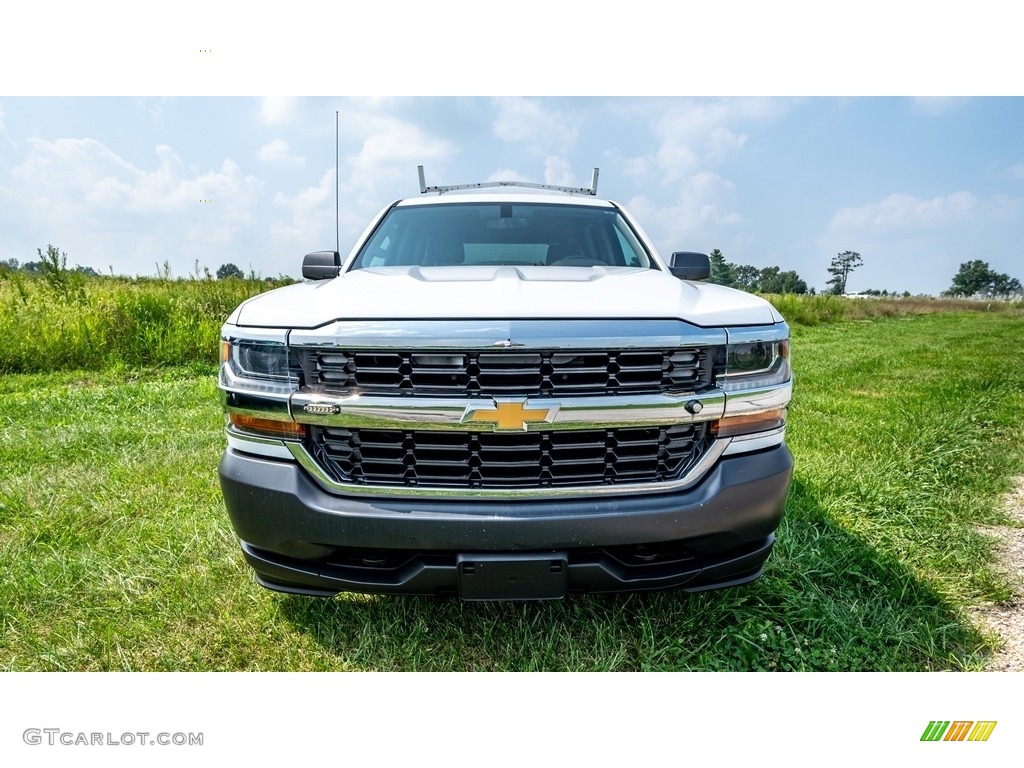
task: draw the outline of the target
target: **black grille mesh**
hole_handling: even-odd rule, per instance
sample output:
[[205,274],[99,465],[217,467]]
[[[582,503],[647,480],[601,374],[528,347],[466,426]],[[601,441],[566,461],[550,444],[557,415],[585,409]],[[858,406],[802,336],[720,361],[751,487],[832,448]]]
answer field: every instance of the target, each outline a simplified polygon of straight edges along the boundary
[[300,350],[299,355],[306,381],[330,392],[354,391],[398,395],[427,395],[492,394],[551,395],[627,393],[631,394],[689,390],[698,391],[711,385],[714,347],[674,349],[593,351],[546,351],[356,350]]
[[317,427],[312,430],[313,447],[321,463],[332,470],[338,480],[371,486],[478,488],[517,488],[660,482],[677,478],[697,460],[705,445],[706,423],[657,427],[535,432],[468,432],[384,430]]

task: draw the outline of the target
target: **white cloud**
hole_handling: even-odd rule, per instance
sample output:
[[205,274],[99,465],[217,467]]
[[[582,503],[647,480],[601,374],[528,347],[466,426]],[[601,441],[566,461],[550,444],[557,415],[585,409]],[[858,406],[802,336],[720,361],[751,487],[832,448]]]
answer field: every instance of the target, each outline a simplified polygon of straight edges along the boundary
[[493,124],[494,135],[506,142],[520,142],[528,144],[537,152],[557,151],[563,153],[568,152],[575,144],[578,134],[578,130],[565,115],[557,111],[546,110],[538,101],[519,97],[505,97],[494,100],[498,111]]
[[164,107],[176,101],[175,97],[167,97],[149,98],[135,97],[133,101],[138,111],[146,113],[154,125],[163,126],[166,111]]
[[545,161],[544,183],[549,185],[566,186],[579,186],[576,181],[572,173],[570,163],[563,158],[552,156],[548,156]]
[[290,122],[295,116],[297,104],[297,99],[293,97],[272,96],[261,99],[260,114],[261,120],[268,124],[280,124]]
[[[380,109],[390,106],[391,100],[352,100],[343,112],[340,127],[342,146],[340,177],[337,187],[340,198],[339,212],[340,246],[344,254],[384,203],[407,195],[416,185],[416,165],[424,165],[428,185],[453,182],[444,176],[446,160],[453,154],[453,146],[446,140],[433,136],[412,122],[381,113]],[[270,226],[271,239],[277,250],[300,254],[322,248],[334,249],[336,241],[335,202],[336,180],[334,167],[324,171],[317,183],[294,194],[278,193],[273,201],[280,215]],[[285,148],[273,142],[261,151],[275,157],[282,155]],[[344,148],[356,144],[356,152]]]
[[998,203],[980,201],[973,193],[960,191],[953,194],[926,199],[907,194],[892,194],[879,202],[857,207],[845,207],[838,210],[831,220],[830,228],[834,230],[845,230],[871,228],[893,229],[910,228],[928,228],[948,225],[957,220],[969,219],[997,207]]
[[732,99],[709,101],[688,101],[658,114],[651,122],[651,129],[660,140],[657,149],[648,155],[632,158],[626,161],[626,172],[631,175],[656,174],[664,184],[674,184],[701,170],[718,165],[741,150],[748,141],[748,135],[738,127],[746,123],[757,123],[778,119],[789,107],[786,101],[759,98],[755,99]]
[[1019,164],[1017,165],[1011,166],[1008,170],[1010,177],[1016,180],[1024,180],[1024,164]]
[[218,198],[225,203],[245,202],[254,196],[260,186],[254,177],[242,177],[239,167],[232,160],[224,160],[220,170],[197,175],[187,172],[180,159],[169,146],[162,145],[155,148],[159,163],[153,171],[144,171],[127,162],[93,139],[59,139],[53,142],[32,138],[29,157],[12,171],[12,177],[25,194],[25,200],[50,201],[71,209],[116,209],[139,214],[180,212],[190,208],[201,200]]
[[731,201],[735,192],[733,183],[711,171],[702,171],[692,175],[680,189],[677,200],[672,204],[660,205],[643,196],[636,196],[625,205],[642,224],[664,255],[679,249],[699,250],[712,248],[724,241],[726,229],[734,229],[743,222],[742,216],[732,208]]
[[419,127],[409,122],[390,117],[364,114],[350,121],[346,129],[350,133],[354,130],[361,139],[359,152],[344,158],[342,166],[342,199],[346,199],[366,216],[375,213],[382,199],[404,196],[416,178],[416,166],[425,165],[428,186],[437,184],[444,167],[444,162],[454,151],[449,142],[426,133]]
[[522,174],[515,170],[507,168],[500,168],[491,173],[485,180],[489,182],[500,181],[512,181],[533,182],[533,179],[526,175]]
[[969,102],[971,99],[964,97],[913,97],[912,104],[915,111],[931,116],[938,116],[951,111]]
[[0,137],[12,148],[16,148],[16,145],[7,132],[4,120],[4,113],[2,109],[0,109]]
[[[179,275],[187,272],[193,260],[222,257],[225,246],[249,235],[254,221],[252,213],[262,186],[257,178],[244,175],[237,164],[226,158],[218,169],[204,172],[186,168],[170,146],[155,147],[157,161],[152,168],[141,168],[127,161],[96,140],[88,138],[45,140],[31,137],[26,158],[10,172],[11,185],[0,190],[0,199],[10,215],[21,216],[35,233],[60,239],[71,253],[98,253],[99,263],[115,265],[118,271],[132,273],[140,258],[146,265],[169,257]],[[175,242],[172,255],[166,252],[166,242]],[[165,248],[153,245],[163,241]]]
[[335,171],[331,169],[323,175],[316,185],[306,188],[292,197],[279,192],[274,199],[274,204],[288,210],[288,219],[271,222],[270,232],[273,243],[281,249],[299,254],[318,249],[333,248],[336,241],[334,198],[335,194]]
[[289,146],[286,142],[280,139],[276,139],[260,149],[258,155],[260,160],[272,164],[282,165],[294,167],[304,167],[306,163],[305,157],[293,155]]
[[637,157],[622,160],[622,170],[625,175],[642,179],[651,173],[651,162],[649,158],[641,157]]
[[444,140],[425,135],[418,126],[393,119],[382,118],[377,123],[373,132],[365,136],[359,153],[349,159],[354,168],[370,171],[387,166],[396,165],[407,166],[409,162],[433,159],[446,155],[449,150],[447,144]]

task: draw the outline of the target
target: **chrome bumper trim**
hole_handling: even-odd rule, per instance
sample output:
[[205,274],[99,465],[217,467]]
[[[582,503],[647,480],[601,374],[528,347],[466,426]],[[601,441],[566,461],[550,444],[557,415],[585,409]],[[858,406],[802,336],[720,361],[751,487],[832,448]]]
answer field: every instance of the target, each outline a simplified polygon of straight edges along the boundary
[[775,446],[784,442],[785,432],[785,427],[767,432],[756,433],[731,437],[732,442],[723,453],[723,455],[735,455],[754,451]]
[[726,400],[725,415],[730,416],[752,414],[785,407],[790,403],[792,394],[792,379],[784,384],[747,390],[731,390],[726,393]]
[[544,420],[523,422],[523,431],[571,430],[679,424],[710,421],[721,418],[725,412],[726,396],[720,389],[699,395],[584,396],[564,398],[461,397],[457,398],[364,396],[341,397],[300,391],[291,398],[291,416],[298,423],[317,426],[415,430],[498,431],[497,425],[477,421],[471,425],[467,423],[478,409],[504,403],[519,403],[527,411],[547,412]]
[[285,441],[267,437],[263,437],[242,433],[229,426],[226,430],[228,444],[229,448],[246,453],[277,459],[293,460],[293,456],[286,446]]
[[713,421],[726,416],[756,413],[787,406],[791,397],[792,381],[781,385],[747,390],[724,392],[719,389],[700,394],[616,396],[587,396],[552,398],[478,397],[401,397],[370,395],[340,396],[306,390],[294,394],[288,399],[265,393],[220,392],[226,412],[325,427],[465,431],[487,429],[498,430],[498,425],[477,420],[470,427],[467,423],[477,411],[493,408],[502,403],[519,403],[526,412],[543,412],[548,415],[542,420],[524,422],[522,431],[537,431],[655,426]]

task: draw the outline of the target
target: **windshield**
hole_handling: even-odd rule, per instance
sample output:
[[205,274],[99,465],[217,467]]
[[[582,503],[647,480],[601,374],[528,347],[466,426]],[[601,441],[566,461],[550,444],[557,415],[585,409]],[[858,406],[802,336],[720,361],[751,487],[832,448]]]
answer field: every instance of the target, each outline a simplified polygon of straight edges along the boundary
[[510,265],[515,266],[609,266],[649,268],[654,266],[650,257],[622,216],[613,208],[535,203],[497,203],[490,203],[395,207],[389,212],[355,259],[352,269],[394,266]]

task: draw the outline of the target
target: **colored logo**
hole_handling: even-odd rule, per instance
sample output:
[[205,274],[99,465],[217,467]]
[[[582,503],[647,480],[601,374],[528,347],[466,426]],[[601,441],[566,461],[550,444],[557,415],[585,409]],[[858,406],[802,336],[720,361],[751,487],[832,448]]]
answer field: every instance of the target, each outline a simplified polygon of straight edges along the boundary
[[520,401],[494,401],[490,404],[472,404],[468,406],[461,419],[461,423],[485,423],[494,425],[494,431],[527,431],[527,424],[534,422],[550,422],[559,408],[558,403],[540,407],[527,406],[526,400]]
[[920,740],[925,741],[987,741],[998,721],[930,721]]

